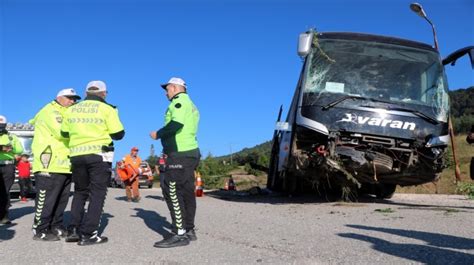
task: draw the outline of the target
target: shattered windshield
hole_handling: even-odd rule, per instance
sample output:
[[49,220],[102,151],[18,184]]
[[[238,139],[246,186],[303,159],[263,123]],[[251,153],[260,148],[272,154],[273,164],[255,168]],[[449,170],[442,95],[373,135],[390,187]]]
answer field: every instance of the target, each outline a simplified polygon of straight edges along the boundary
[[[444,72],[437,53],[431,51],[415,48],[391,44],[354,40],[322,39],[316,41],[309,59],[303,90],[303,105],[316,105],[322,93],[330,93],[337,94],[341,97],[349,95],[359,97],[363,97],[403,104],[405,106],[411,106],[415,109],[430,109],[432,113],[426,113],[438,120],[446,121],[449,107],[447,90],[448,90]],[[351,100],[342,102],[344,104],[362,104],[359,102]]]

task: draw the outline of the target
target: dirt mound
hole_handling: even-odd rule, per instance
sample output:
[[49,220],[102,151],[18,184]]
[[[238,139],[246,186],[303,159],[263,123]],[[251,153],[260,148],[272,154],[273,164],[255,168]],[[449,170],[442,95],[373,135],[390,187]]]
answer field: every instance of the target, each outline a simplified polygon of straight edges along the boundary
[[257,182],[258,180],[256,176],[247,174],[232,174],[232,178],[235,180],[233,181],[237,183],[244,182]]

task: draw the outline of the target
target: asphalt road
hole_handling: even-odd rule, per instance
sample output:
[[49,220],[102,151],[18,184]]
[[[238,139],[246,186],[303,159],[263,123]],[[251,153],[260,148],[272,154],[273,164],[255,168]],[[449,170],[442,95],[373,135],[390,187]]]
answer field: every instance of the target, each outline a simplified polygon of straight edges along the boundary
[[[368,198],[358,203],[325,202],[312,196],[289,198],[270,195],[248,195],[217,191],[198,199],[197,224],[198,240],[185,247],[169,249],[156,249],[152,244],[169,234],[170,220],[168,211],[159,189],[141,190],[143,199],[138,204],[124,201],[124,190],[110,188],[101,222],[102,233],[110,238],[108,243],[94,246],[79,246],[73,243],[33,241],[30,229],[33,218],[33,202],[23,203],[15,200],[10,213],[14,224],[0,227],[0,264],[55,264],[53,263],[70,264],[222,264],[416,264],[420,263],[435,264],[474,264],[474,202],[460,196],[396,194],[391,201],[377,201]],[[70,214],[67,207],[66,218]]]

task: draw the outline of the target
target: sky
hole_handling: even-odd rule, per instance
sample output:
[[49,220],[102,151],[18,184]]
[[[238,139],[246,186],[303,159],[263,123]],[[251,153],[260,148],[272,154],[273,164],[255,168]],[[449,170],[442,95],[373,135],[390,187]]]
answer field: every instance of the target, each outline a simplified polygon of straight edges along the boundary
[[[160,84],[175,76],[183,78],[188,83],[188,93],[201,112],[198,140],[203,155],[221,156],[271,140],[279,107],[283,105],[285,117],[301,71],[302,63],[296,52],[298,35],[312,27],[321,32],[335,31],[358,32],[398,37],[433,44],[432,30],[428,23],[409,9],[410,0],[362,0],[358,1],[326,0],[223,0],[215,1],[167,0],[60,0],[0,0],[0,114],[13,122],[27,122],[63,88],[71,87],[84,97],[86,84],[92,80],[102,80],[107,84],[108,92],[107,101],[117,107],[126,132],[125,138],[115,143],[117,157],[129,153],[131,147],[137,146],[143,159],[148,157],[152,143],[156,154],[161,153],[161,142],[150,139],[149,132],[163,127],[165,111],[169,103]],[[474,44],[474,0],[420,0],[428,16],[436,27],[441,56],[445,57],[457,49]],[[465,57],[458,61],[455,67],[446,66],[450,90],[474,86],[474,73]]]

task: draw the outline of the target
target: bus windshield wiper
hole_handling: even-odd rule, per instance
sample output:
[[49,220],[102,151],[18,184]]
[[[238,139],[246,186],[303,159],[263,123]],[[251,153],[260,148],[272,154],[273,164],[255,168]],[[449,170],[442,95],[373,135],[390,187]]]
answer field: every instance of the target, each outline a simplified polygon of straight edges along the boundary
[[366,97],[355,95],[346,95],[335,100],[322,107],[322,110],[326,110],[333,107],[338,104],[348,99],[356,99],[367,100],[375,102],[380,102],[384,103],[393,104],[393,102],[382,100]]
[[413,114],[428,121],[433,124],[435,124],[435,125],[440,123],[439,121],[430,116],[425,114],[425,113],[415,110],[406,108],[396,107],[388,107],[387,110],[391,110],[398,111],[408,112]]
[[[433,124],[439,124],[439,121],[430,116],[423,113],[419,111],[411,109],[399,107],[385,107],[382,109],[389,110],[398,111],[407,112],[411,113]],[[363,107],[372,108],[376,108],[378,107],[370,106],[360,106]]]

